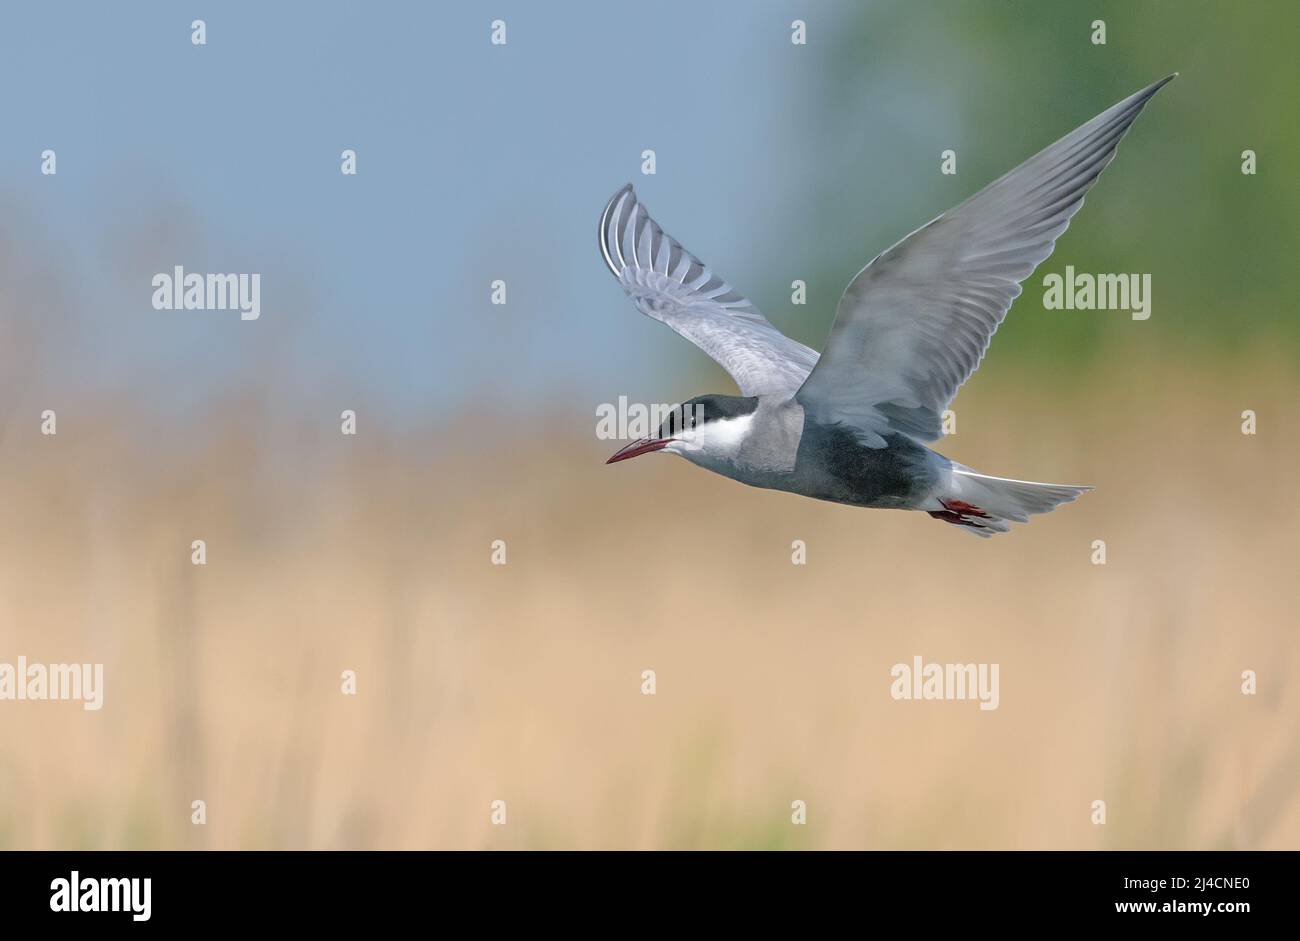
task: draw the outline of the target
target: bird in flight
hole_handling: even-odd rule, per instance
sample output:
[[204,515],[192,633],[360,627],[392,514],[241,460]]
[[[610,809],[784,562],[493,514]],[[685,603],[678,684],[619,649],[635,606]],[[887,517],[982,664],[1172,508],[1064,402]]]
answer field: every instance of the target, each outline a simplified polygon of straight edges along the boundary
[[629,183],[617,192],[601,214],[597,236],[604,261],[641,312],[666,324],[718,362],[735,380],[741,395],[701,395],[674,410],[652,436],[629,443],[607,461],[613,463],[656,451],[676,454],[701,467],[746,484],[859,507],[916,510],[985,538],[1076,498],[1092,488],[988,477],[924,446],[942,436],[940,417],[964,381],[974,372],[1025,279],[1048,256],[1143,106],[1175,73],[1115,104],[957,206],[922,226],[867,264],[846,287],[822,354],[783,335],[749,301],[669,235],[651,217]]

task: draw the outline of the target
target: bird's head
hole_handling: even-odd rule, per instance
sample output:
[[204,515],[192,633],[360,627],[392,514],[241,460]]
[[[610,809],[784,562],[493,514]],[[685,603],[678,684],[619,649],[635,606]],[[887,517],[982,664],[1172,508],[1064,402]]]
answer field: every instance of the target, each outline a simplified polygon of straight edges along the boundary
[[693,398],[671,410],[654,435],[631,442],[609,458],[607,464],[658,451],[677,454],[699,464],[730,461],[748,434],[758,402],[757,397],[746,397],[708,394]]

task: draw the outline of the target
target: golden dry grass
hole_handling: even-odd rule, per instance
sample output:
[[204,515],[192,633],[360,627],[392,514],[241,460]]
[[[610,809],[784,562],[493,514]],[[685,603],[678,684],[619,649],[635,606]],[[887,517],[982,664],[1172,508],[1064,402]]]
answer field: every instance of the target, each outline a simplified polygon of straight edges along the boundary
[[[199,446],[151,440],[128,405],[60,415],[60,435],[41,439],[34,421],[9,421],[1,476],[0,659],[105,663],[105,709],[89,714],[73,703],[0,703],[0,846],[12,848],[558,848],[583,847],[1298,848],[1300,840],[1300,725],[1293,552],[1300,515],[1292,495],[1300,445],[1280,427],[1300,388],[1284,361],[1252,356],[1252,369],[1217,375],[1173,361],[1106,369],[1107,379],[1031,397],[1009,367],[958,398],[959,432],[942,450],[988,473],[1098,485],[1098,492],[1006,536],[982,542],[919,514],[858,511],[741,487],[666,457],[603,467],[611,447],[565,425],[505,433],[488,447],[459,425],[401,438],[368,423],[349,441],[326,419],[267,436],[257,400],[232,402],[189,432]],[[929,660],[1001,663],[1001,708],[983,713],[972,703],[892,701],[889,666],[919,654]],[[1261,434],[1238,433],[1241,409],[1259,411]],[[359,696],[340,695],[341,670],[359,671]],[[190,566],[189,543],[206,538],[210,564]],[[509,824],[489,825],[489,802],[508,800]],[[1240,694],[1241,670],[1259,671],[1260,695]],[[808,826],[790,825],[791,800],[808,802]],[[489,564],[489,543],[507,540],[509,564]],[[190,801],[207,801],[208,825],[190,825]],[[790,565],[791,540],[807,541],[808,565]],[[658,695],[640,695],[641,670],[657,671]],[[1090,802],[1108,801],[1108,825],[1089,823]],[[1091,540],[1107,541],[1109,564],[1090,564]]]

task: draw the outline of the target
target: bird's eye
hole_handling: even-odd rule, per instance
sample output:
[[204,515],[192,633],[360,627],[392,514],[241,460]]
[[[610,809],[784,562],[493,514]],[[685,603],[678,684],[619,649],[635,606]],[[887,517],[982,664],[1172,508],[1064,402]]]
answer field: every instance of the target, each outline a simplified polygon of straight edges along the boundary
[[692,414],[690,419],[690,423],[691,429],[695,427],[697,423],[696,416]]

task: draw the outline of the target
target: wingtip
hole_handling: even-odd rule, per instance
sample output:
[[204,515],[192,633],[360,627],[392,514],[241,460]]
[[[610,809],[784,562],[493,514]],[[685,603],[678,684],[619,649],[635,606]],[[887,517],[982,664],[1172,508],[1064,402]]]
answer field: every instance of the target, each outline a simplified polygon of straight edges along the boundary
[[631,194],[635,201],[636,198],[632,183],[628,182],[618,189],[609,199],[602,214],[601,225],[603,230],[606,217],[612,208],[622,200],[625,195]]
[[1175,72],[1156,81],[1141,89],[1116,104],[1112,109],[1117,111],[1132,108],[1136,105],[1139,109],[1143,106],[1163,87],[1178,77],[1179,73]]
[[633,183],[627,182],[617,190],[614,193],[607,202],[607,207],[612,205],[618,201],[626,194],[630,193],[634,194]]
[[1174,72],[1153,83],[1144,92],[1148,97],[1178,77],[1180,72]]
[[[623,259],[618,235],[613,225],[612,214],[616,207],[620,206],[629,194],[634,203],[636,198],[632,183],[628,181],[608,200],[598,223],[598,241],[600,250],[608,268],[615,277],[619,277],[623,266]],[[616,263],[615,255],[619,256]]]

